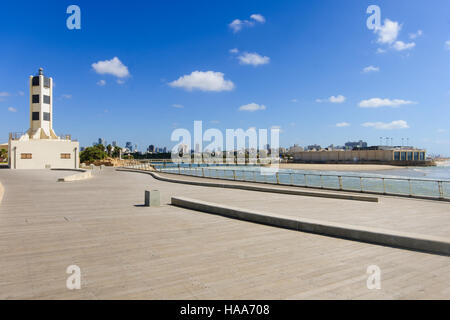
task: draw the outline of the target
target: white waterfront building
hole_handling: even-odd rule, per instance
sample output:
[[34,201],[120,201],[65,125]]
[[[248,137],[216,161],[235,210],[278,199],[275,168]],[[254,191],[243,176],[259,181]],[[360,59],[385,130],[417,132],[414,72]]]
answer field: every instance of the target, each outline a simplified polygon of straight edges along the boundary
[[29,77],[30,91],[30,129],[24,134],[10,133],[8,146],[9,162],[10,169],[33,169],[56,168],[66,168],[75,169],[79,167],[79,143],[76,141],[72,141],[70,135],[66,135],[61,137],[57,136],[53,130],[53,91],[52,89],[53,81],[51,77],[45,77],[40,67],[38,75]]

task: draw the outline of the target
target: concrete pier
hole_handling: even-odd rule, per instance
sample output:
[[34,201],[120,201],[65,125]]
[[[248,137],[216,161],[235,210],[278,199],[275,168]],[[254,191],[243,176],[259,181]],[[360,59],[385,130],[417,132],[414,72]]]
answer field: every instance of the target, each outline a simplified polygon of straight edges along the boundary
[[[449,236],[449,204],[440,202],[384,197],[377,203],[197,186],[159,181],[146,174],[116,171],[108,167],[92,179],[61,183],[56,182],[62,172],[46,170],[15,170],[0,169],[0,181],[6,190],[0,208],[0,299],[53,299],[313,299],[450,299],[450,257],[282,229],[169,206],[170,197],[183,196],[255,210],[274,210],[281,214],[375,227],[379,226],[433,236]],[[152,208],[152,215],[142,205],[142,193],[150,185],[161,192],[161,206]],[[366,268],[376,264],[382,271],[381,290],[368,290]],[[68,290],[66,269],[71,264],[81,268],[81,290]]]

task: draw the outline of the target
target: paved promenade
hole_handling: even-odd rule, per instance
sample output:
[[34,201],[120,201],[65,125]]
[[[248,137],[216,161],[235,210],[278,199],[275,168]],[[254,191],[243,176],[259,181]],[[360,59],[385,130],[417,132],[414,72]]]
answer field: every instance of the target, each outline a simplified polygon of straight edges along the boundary
[[[353,224],[375,223],[390,228],[406,229],[412,232],[449,236],[450,203],[380,197],[380,203],[306,197],[184,185],[158,181],[145,174],[115,171],[109,168],[95,173],[92,179],[65,183],[56,182],[57,178],[74,173],[61,171],[0,169],[0,181],[6,189],[0,208],[0,298],[53,299],[132,299],[354,299],[450,298],[450,257],[417,252],[281,229],[178,208],[167,205],[171,196],[183,196],[215,202],[226,202],[233,206],[292,214],[344,222],[351,218]],[[75,264],[81,268],[83,287],[79,290],[67,290],[66,285],[66,267]],[[366,268],[370,265],[379,265],[381,273],[381,290],[368,290]],[[145,189],[161,190],[162,206],[157,208],[142,207]]]

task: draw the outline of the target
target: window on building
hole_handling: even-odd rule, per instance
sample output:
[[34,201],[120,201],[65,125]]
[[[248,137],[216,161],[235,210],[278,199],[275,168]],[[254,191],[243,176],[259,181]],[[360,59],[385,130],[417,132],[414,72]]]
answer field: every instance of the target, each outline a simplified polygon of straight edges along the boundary
[[44,77],[44,87],[50,88],[50,78]]
[[414,152],[414,159],[415,161],[419,160],[419,152]]
[[39,86],[39,76],[36,76],[32,78],[32,86]]
[[404,161],[406,160],[406,152],[401,152],[401,160]]
[[413,152],[408,152],[408,159],[409,161],[413,160]]
[[32,120],[39,120],[39,112],[32,112]]
[[44,100],[45,105],[46,104],[50,104],[50,96],[45,95],[43,96]]
[[71,154],[69,153],[61,153],[61,159],[70,159],[71,158]]
[[48,121],[50,121],[50,113],[48,112],[43,112],[43,120]]
[[400,152],[394,152],[394,160],[398,161],[399,159],[400,161]]
[[30,153],[21,153],[21,159],[32,159],[32,154]]
[[425,160],[425,152],[420,152],[420,160],[423,160],[421,161]]
[[39,95],[32,95],[32,103],[39,103]]

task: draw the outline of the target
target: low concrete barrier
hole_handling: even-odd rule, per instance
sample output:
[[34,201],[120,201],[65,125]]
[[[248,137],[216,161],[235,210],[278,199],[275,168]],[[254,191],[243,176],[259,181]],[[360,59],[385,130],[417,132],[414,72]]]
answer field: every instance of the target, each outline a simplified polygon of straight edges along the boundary
[[78,170],[75,171],[80,171],[79,173],[62,178],[60,178],[56,181],[61,182],[66,182],[82,180],[88,179],[92,177],[92,171]]
[[365,227],[305,218],[279,215],[280,214],[264,213],[252,210],[242,209],[198,200],[181,197],[171,197],[171,204],[177,206],[185,208],[224,216],[247,221],[283,228],[341,238],[412,250],[428,252],[446,255],[450,255],[450,238],[438,237],[369,227]]
[[144,173],[149,174],[156,179],[167,182],[193,185],[200,186],[217,187],[222,188],[239,189],[243,190],[264,192],[295,195],[318,197],[351,200],[374,202],[378,202],[379,201],[378,197],[370,196],[356,195],[336,193],[326,192],[319,192],[299,190],[276,188],[265,187],[250,185],[235,184],[229,183],[226,184],[222,183],[206,182],[183,180],[174,179],[163,177],[158,174],[154,172],[144,171],[133,169],[116,169],[119,171],[126,171]]

